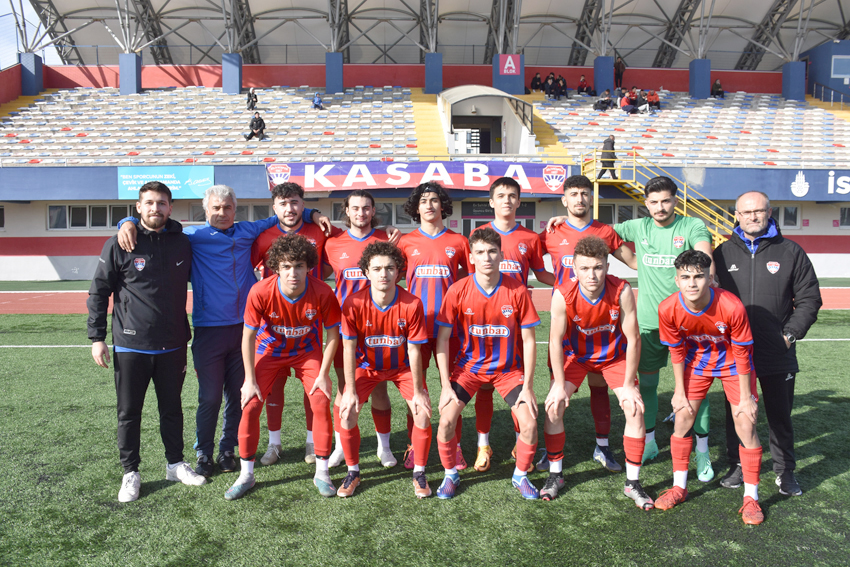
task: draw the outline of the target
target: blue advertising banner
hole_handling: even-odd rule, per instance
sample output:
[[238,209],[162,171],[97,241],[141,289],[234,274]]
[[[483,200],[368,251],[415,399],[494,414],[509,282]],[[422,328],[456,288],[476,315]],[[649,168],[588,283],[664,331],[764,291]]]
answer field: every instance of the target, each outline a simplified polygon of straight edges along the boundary
[[158,181],[168,186],[174,199],[198,198],[203,196],[205,191],[214,184],[214,166],[164,166],[118,167],[118,193],[120,199],[138,200],[138,192],[142,185],[151,181]]

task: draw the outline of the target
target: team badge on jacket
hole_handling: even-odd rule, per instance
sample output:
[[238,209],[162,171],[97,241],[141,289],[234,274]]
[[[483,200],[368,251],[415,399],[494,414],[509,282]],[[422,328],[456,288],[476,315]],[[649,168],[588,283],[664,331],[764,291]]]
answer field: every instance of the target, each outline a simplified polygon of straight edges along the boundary
[[683,247],[684,245],[684,237],[682,236],[674,236],[673,239],[673,244],[675,248],[679,249]]
[[772,274],[773,274],[777,273],[780,268],[780,263],[772,261],[766,264],[768,271]]
[[501,309],[502,313],[506,318],[510,317],[513,313],[513,307],[510,305],[503,305]]
[[143,258],[137,258],[135,259],[134,260],[134,264],[135,268],[139,271],[143,270],[145,266],[145,259]]

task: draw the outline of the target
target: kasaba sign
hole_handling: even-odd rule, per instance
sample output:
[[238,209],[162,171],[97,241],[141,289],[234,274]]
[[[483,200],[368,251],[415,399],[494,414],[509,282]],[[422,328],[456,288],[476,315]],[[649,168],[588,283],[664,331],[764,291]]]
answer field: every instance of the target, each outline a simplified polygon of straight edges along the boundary
[[385,162],[281,163],[267,164],[267,176],[270,188],[287,181],[299,184],[307,191],[320,191],[399,188],[413,187],[428,181],[434,181],[449,189],[488,190],[491,183],[499,177],[510,177],[516,179],[524,192],[537,193],[562,193],[564,180],[570,175],[570,166],[507,162],[477,162],[422,161],[418,162]]

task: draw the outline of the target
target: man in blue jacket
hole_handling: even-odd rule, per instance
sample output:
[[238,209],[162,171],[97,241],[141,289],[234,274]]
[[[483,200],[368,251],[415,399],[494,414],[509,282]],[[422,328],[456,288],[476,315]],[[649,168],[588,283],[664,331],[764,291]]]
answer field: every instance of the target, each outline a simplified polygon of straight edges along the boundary
[[[249,290],[257,281],[250,261],[252,244],[261,233],[278,222],[276,215],[262,220],[235,223],[237,199],[233,189],[225,185],[214,185],[205,192],[203,205],[207,221],[205,225],[184,227],[183,231],[188,237],[192,247],[192,271],[194,339],[192,345],[193,358],[199,385],[199,402],[196,418],[197,473],[209,478],[214,470],[213,457],[215,431],[223,395],[225,403],[222,437],[219,441],[218,465],[222,472],[236,471],[237,465],[234,449],[237,444],[237,432],[241,417],[240,390],[244,381],[244,369],[241,350],[243,316]],[[135,244],[135,225],[123,219],[120,224],[119,244],[129,252]],[[317,222],[330,222],[316,211],[306,208],[303,215],[306,222],[311,222],[314,214]]]

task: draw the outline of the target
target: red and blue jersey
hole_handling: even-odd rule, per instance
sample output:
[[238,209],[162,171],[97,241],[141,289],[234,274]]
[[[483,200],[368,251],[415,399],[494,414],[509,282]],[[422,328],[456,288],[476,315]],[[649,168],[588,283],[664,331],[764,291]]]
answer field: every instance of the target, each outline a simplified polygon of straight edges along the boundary
[[752,354],[752,334],[745,308],[739,298],[729,291],[711,288],[709,304],[701,311],[697,313],[688,309],[680,293],[676,293],[661,302],[659,309],[659,331],[661,343],[669,346],[673,363],[685,363],[696,375],[708,377],[724,377],[750,373],[753,371]]
[[256,339],[256,354],[288,358],[294,358],[309,352],[322,352],[322,325],[326,329],[340,325],[340,307],[330,287],[322,281],[308,275],[305,289],[298,298],[290,299],[280,290],[279,277],[275,275],[260,281],[251,288],[248,297],[244,320],[246,327],[258,331]]
[[521,329],[535,327],[541,323],[524,284],[501,273],[498,285],[490,294],[486,293],[477,282],[474,275],[470,275],[451,286],[447,292],[443,306],[437,318],[437,325],[453,328],[457,331],[461,344],[455,366],[471,373],[493,375],[514,370],[523,370],[523,348]]
[[501,236],[501,247],[503,255],[503,259],[500,264],[500,272],[522,283],[527,285],[529,269],[536,271],[544,270],[545,266],[542,256],[539,236],[534,232],[517,223],[510,231],[504,232],[495,227],[494,222],[482,226],[490,227]]
[[437,334],[436,318],[443,303],[443,299],[449,287],[458,280],[458,268],[463,267],[468,273],[472,271],[469,262],[469,244],[465,237],[446,228],[435,236],[431,236],[418,229],[402,236],[398,246],[405,256],[407,269],[406,276],[409,291],[421,300],[425,309],[426,326],[429,338],[435,338]]
[[567,330],[564,342],[564,356],[574,356],[578,362],[586,365],[603,366],[625,355],[627,342],[621,327],[620,312],[620,296],[627,282],[607,274],[603,291],[595,301],[588,300],[577,281],[567,280],[566,284],[559,285],[557,289],[563,295],[566,305]]
[[582,238],[589,236],[597,236],[603,240],[612,252],[620,248],[623,241],[611,226],[594,220],[583,228],[576,228],[567,221],[556,227],[552,233],[545,231],[539,233],[542,254],[550,253],[557,285],[559,285],[576,276],[573,270],[573,255],[576,243]]
[[349,295],[369,285],[369,281],[357,265],[364,250],[369,243],[377,241],[388,241],[388,236],[383,230],[373,229],[368,235],[362,238],[354,237],[350,231],[339,232],[326,240],[322,262],[332,267],[336,280],[336,288],[335,293],[341,306]]
[[[269,249],[276,239],[289,233],[283,230],[279,223],[260,234],[254,242],[251,249],[251,258],[252,266],[262,266],[262,278],[270,277],[276,273],[268,264],[267,255]],[[322,268],[321,261],[326,237],[322,229],[316,224],[303,223],[292,233],[302,235],[317,249],[319,261],[315,267],[310,271],[310,275],[318,279],[322,280]]]
[[357,340],[357,367],[378,370],[408,369],[410,365],[408,356],[407,343],[424,344],[428,342],[423,306],[421,300],[396,285],[396,295],[390,305],[382,309],[372,299],[370,286],[350,295],[343,304],[341,332],[343,339]]

